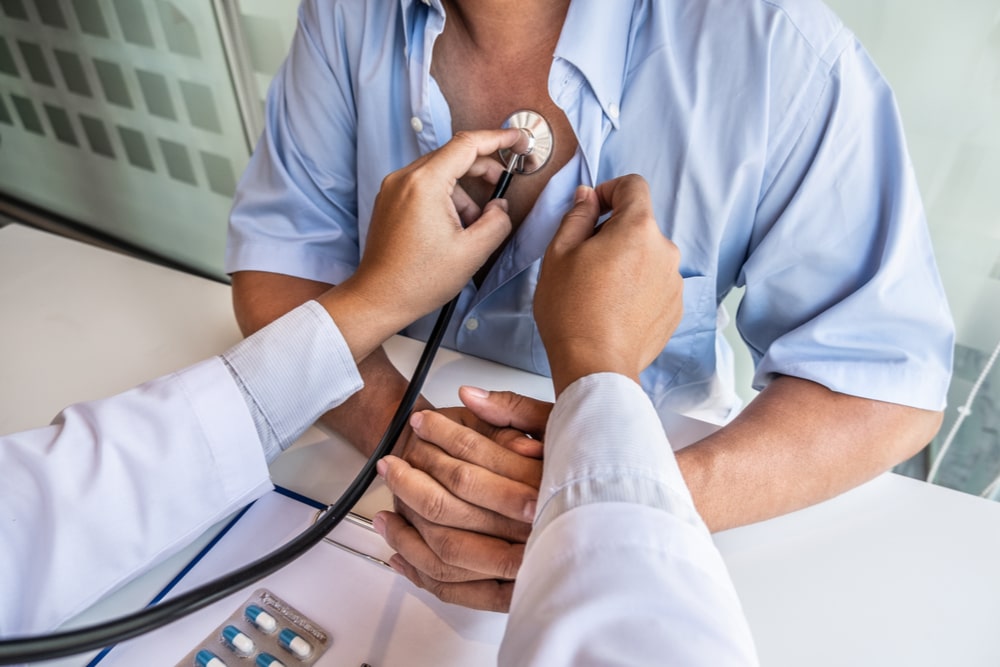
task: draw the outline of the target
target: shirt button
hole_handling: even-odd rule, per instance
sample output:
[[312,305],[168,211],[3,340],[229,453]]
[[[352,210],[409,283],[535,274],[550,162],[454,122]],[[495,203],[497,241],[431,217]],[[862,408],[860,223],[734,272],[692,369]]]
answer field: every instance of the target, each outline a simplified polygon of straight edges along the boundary
[[468,331],[474,331],[478,329],[479,323],[478,319],[474,317],[470,317],[465,323],[465,326]]
[[423,130],[423,122],[417,117],[415,116],[410,119],[410,123],[413,130],[418,133]]
[[618,119],[620,115],[620,110],[617,104],[611,103],[608,107],[608,112],[612,119]]

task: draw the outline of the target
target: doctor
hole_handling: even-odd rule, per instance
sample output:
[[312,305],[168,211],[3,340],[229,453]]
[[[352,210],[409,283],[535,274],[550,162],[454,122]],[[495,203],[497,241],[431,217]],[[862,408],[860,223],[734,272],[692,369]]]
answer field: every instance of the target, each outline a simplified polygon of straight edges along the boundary
[[[320,415],[362,388],[356,365],[391,335],[455,295],[511,230],[504,201],[479,209],[455,184],[465,174],[495,182],[502,166],[486,156],[517,141],[517,130],[460,133],[447,145],[386,178],[376,204],[367,249],[354,277],[294,310],[223,354],[111,398],[67,407],[48,427],[0,438],[0,467],[6,474],[0,493],[0,587],[7,602],[0,610],[0,637],[48,631],[183,547],[210,525],[271,489],[266,465]],[[677,265],[677,249],[660,235],[650,212],[648,190],[638,177],[624,177],[593,190],[582,188],[549,254],[538,295],[539,321],[552,360],[557,399],[547,430],[545,469],[534,534],[526,553],[501,654],[502,664],[567,663],[613,657],[630,663],[660,661],[669,656],[685,664],[754,664],[753,645],[726,570],[693,506],[653,408],[635,381],[680,320],[679,275],[636,276],[646,266]],[[446,445],[454,435],[435,415],[417,414],[412,421],[423,437]],[[414,470],[390,456],[378,467],[401,491]],[[597,235],[592,231],[601,210],[614,212]],[[561,280],[580,289],[558,289]]]

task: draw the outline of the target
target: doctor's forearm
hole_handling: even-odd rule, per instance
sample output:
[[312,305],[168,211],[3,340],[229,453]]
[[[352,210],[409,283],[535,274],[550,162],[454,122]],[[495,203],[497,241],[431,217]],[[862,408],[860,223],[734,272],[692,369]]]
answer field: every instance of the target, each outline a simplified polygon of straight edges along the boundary
[[874,477],[916,453],[933,437],[940,425],[941,413],[835,393],[815,383],[786,376],[775,379],[732,423],[715,434],[677,453],[677,459],[700,514],[713,532],[768,519],[829,499]]

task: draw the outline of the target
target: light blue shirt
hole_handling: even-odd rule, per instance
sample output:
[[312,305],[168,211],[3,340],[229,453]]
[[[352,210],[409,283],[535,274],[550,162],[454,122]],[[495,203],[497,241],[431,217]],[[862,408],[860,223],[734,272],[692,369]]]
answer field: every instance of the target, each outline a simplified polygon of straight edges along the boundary
[[[547,375],[547,359],[531,315],[540,259],[579,183],[591,185],[631,172],[649,180],[659,226],[681,249],[685,315],[672,340],[640,379],[661,415],[673,412],[721,425],[739,406],[728,375],[729,349],[719,331],[720,302],[735,285],[747,287],[735,321],[757,364],[754,385],[760,389],[777,373],[810,379],[839,392],[930,409],[941,409],[950,377],[953,327],[934,261],[920,198],[892,93],[856,39],[824,5],[810,0],[706,0],[687,2],[573,0],[548,76],[550,96],[564,111],[578,139],[579,151],[551,180],[481,286],[466,286],[444,344],[461,351]],[[432,46],[446,19],[439,1],[305,0],[292,49],[269,93],[265,131],[238,189],[231,220],[226,271],[261,270],[338,284],[353,273],[362,252],[375,196],[385,175],[445,143],[452,136],[449,107],[430,73]],[[405,333],[425,338],[433,316],[412,325]]]

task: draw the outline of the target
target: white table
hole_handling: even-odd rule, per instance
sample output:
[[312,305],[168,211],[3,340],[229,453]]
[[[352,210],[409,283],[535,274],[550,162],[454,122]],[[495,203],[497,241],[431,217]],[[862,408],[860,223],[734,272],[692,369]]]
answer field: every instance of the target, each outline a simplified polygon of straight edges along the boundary
[[[1000,664],[1000,634],[994,628],[1000,613],[1000,505],[893,475],[886,475],[831,501],[788,516],[716,535],[754,631],[762,663],[767,666],[958,665],[965,667]],[[216,353],[239,339],[226,286],[14,225],[0,229],[0,433],[41,426],[66,404],[111,394]],[[361,458],[315,428],[271,467],[278,482],[323,500],[331,500],[350,469],[344,462]],[[431,399],[441,404],[454,404],[457,384],[473,382],[492,388],[512,388],[543,398],[550,394],[547,380],[443,350],[428,385]],[[185,557],[167,563],[90,612],[84,620],[144,603]],[[390,355],[407,373],[420,346],[399,337],[389,343]],[[380,505],[385,499],[376,490],[369,502]],[[79,658],[58,664],[80,664]]]

